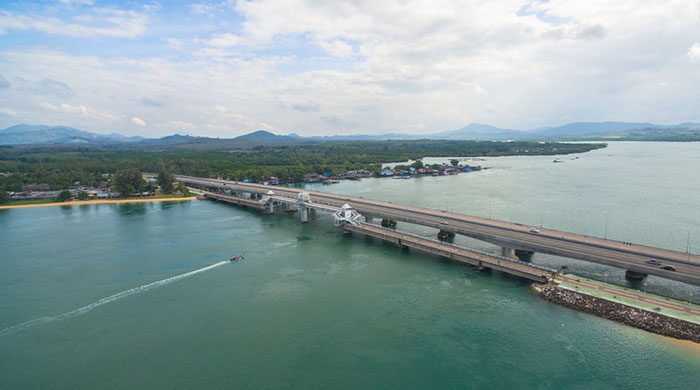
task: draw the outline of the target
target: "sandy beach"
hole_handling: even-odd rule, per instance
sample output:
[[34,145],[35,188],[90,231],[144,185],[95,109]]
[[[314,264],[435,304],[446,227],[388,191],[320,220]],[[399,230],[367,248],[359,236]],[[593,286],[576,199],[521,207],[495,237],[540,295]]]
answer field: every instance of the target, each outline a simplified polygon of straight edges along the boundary
[[0,206],[0,209],[28,208],[35,207],[58,206],[86,205],[99,204],[129,203],[156,202],[186,201],[197,199],[193,196],[191,197],[163,198],[145,198],[123,199],[95,200],[59,202],[38,204],[18,205],[12,205]]
[[697,364],[700,362],[700,344],[687,340],[681,340],[670,337],[659,335],[653,335],[658,337],[668,344],[668,346],[678,353],[682,356],[693,362]]

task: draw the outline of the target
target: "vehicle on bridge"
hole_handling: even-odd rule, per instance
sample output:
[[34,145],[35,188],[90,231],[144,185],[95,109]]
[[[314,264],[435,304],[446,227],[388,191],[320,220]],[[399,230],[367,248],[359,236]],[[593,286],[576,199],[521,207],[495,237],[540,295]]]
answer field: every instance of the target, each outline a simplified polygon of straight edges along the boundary
[[539,233],[539,230],[535,228],[531,228],[529,231],[532,233]]
[[660,261],[653,259],[648,259],[644,261],[646,262],[645,263],[652,265],[656,265],[660,266],[662,263]]
[[663,270],[672,271],[676,271],[676,268],[672,266],[668,265],[664,265],[666,266],[659,267]]

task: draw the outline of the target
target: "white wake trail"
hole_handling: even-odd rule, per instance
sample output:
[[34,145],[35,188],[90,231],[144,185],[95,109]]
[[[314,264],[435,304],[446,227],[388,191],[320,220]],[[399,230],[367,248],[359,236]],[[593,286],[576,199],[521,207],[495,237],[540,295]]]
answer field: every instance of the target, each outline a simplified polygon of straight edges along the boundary
[[52,321],[65,319],[73,316],[89,312],[98,307],[117,300],[177,281],[194,275],[199,273],[204,272],[228,263],[230,261],[223,261],[203,268],[201,268],[190,272],[154,282],[149,284],[134,288],[106,297],[82,307],[53,317],[47,316],[32,320],[1,330],[0,331],[0,337],[2,337],[23,330],[27,329],[41,323],[52,322]]

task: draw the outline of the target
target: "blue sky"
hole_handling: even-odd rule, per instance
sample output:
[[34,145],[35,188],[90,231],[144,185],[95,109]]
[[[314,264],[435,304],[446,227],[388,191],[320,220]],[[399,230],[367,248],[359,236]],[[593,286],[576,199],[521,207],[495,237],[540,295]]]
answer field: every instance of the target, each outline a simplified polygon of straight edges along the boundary
[[456,129],[473,122],[519,129],[556,125],[574,121],[644,121],[668,124],[700,120],[700,4],[693,0],[546,1],[520,0],[479,1],[407,0],[327,2],[317,0],[170,2],[66,0],[58,1],[11,1],[0,3],[0,129],[19,123],[66,125],[97,132],[160,136],[175,133],[230,137],[261,129],[284,134],[318,135],[396,132],[420,134]]

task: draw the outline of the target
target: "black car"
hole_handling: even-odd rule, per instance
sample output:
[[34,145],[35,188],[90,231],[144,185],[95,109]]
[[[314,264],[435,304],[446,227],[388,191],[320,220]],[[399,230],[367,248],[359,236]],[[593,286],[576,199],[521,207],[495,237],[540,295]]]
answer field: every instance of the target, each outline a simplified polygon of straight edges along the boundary
[[665,265],[665,266],[660,267],[661,269],[669,271],[676,271],[675,267],[669,265]]

